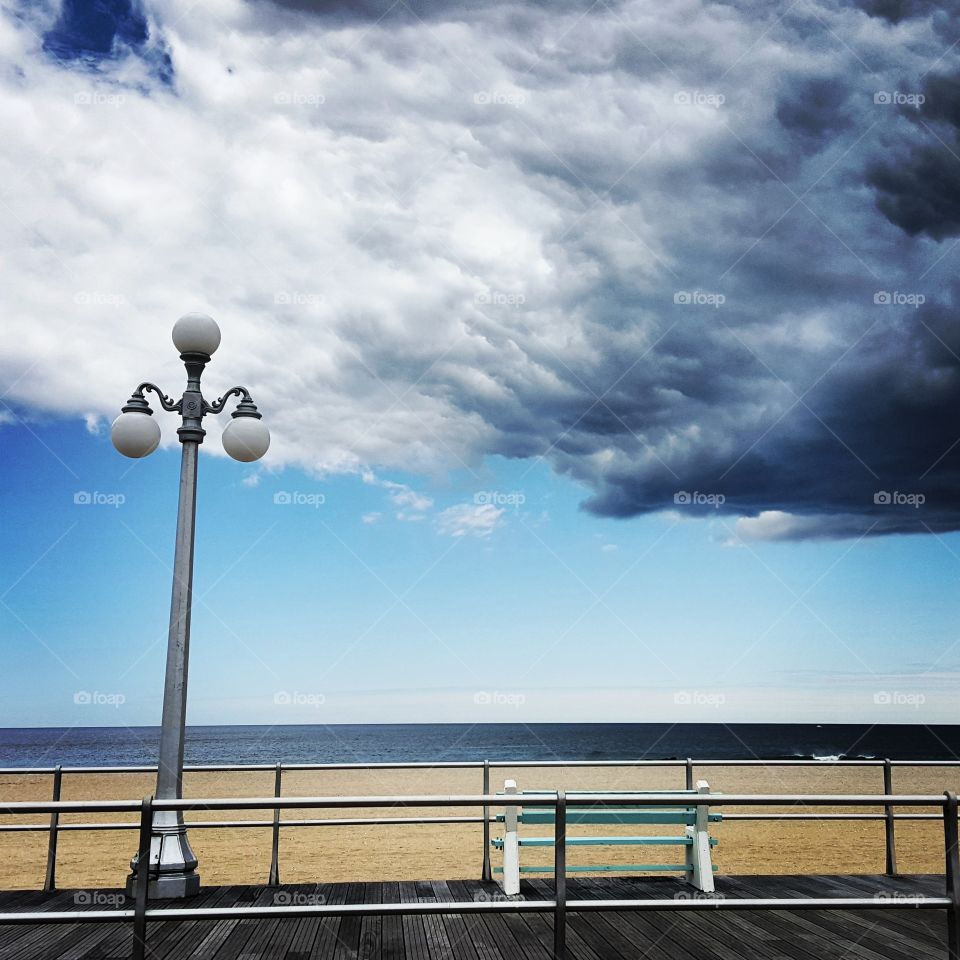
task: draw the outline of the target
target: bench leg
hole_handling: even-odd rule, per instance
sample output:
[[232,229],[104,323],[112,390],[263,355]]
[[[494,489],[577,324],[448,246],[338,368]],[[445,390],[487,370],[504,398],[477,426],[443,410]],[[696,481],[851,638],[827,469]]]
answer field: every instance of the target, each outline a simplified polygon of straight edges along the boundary
[[[693,868],[690,873],[690,881],[697,889],[711,894],[715,890],[708,830],[708,815],[709,811],[707,806],[698,806],[694,825],[686,827],[686,834],[693,842],[687,846],[687,865]],[[709,795],[710,791],[707,781],[697,781],[697,793]]]
[[[518,815],[518,807],[514,806],[505,806],[505,830],[503,846],[503,879],[502,884],[504,893],[511,896],[519,894],[520,875],[519,870]],[[504,794],[517,794],[517,786],[515,780],[506,780],[504,786]]]

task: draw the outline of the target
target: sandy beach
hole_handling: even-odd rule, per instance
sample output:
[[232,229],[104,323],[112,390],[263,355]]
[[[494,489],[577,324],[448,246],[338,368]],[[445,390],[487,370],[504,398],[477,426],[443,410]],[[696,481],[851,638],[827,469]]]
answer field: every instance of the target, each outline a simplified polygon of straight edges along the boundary
[[[281,832],[280,869],[283,882],[470,878],[479,876],[482,853],[481,824],[291,828]],[[723,873],[739,874],[882,872],[884,863],[883,825],[878,822],[727,822],[716,825],[715,861]],[[284,796],[480,793],[480,770],[382,770],[284,773]],[[881,769],[832,768],[824,765],[811,768],[757,767],[705,768],[696,775],[708,780],[712,790],[733,793],[882,793]],[[268,875],[270,853],[270,828],[196,828],[190,833],[205,884],[263,883]],[[121,885],[137,840],[133,830],[63,832],[59,839],[58,884],[61,888],[114,887]],[[683,787],[683,773],[676,769],[582,768],[522,769],[496,768],[492,773],[492,790],[500,790],[505,777],[515,777],[521,789],[660,789]],[[36,888],[42,883],[47,843],[46,833],[0,833],[0,889]],[[942,871],[942,828],[939,822],[899,822],[897,826],[897,856],[902,873]],[[144,775],[73,775],[64,776],[62,799],[137,799],[152,790],[152,777]],[[185,792],[192,797],[273,795],[273,773],[187,774]],[[959,787],[960,770],[899,768],[894,773],[894,792],[938,794]],[[50,799],[50,776],[0,777],[0,796],[9,800]],[[636,863],[637,847],[578,848],[569,858],[571,863]],[[364,810],[289,811],[287,819],[377,816],[390,815],[372,808]],[[270,812],[193,813],[187,820],[270,819]],[[549,863],[550,850],[524,851],[524,863]],[[395,815],[439,815],[441,811],[405,809]],[[43,816],[6,817],[5,822],[43,822]],[[119,821],[130,817],[95,815],[86,822]],[[450,808],[450,815],[469,815],[477,811]],[[666,847],[657,849],[658,861],[672,854]],[[63,816],[62,823],[82,822],[81,816]],[[591,832],[591,827],[574,827],[570,833]],[[618,828],[621,833],[635,832],[638,828]]]

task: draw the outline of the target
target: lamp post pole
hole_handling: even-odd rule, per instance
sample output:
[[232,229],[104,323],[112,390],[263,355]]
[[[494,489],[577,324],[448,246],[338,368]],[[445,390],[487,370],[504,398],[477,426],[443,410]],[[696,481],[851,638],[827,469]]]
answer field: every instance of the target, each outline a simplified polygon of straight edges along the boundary
[[[158,445],[160,432],[143,393],[154,391],[163,409],[179,413],[183,422],[177,432],[182,446],[178,511],[156,793],[158,799],[181,799],[182,789],[194,556],[198,451],[205,435],[201,420],[208,413],[220,413],[231,395],[243,396],[223,434],[224,447],[231,456],[245,463],[259,459],[269,447],[269,434],[246,388],[234,386],[212,405],[203,399],[200,384],[202,372],[220,343],[220,330],[210,317],[188,313],[174,327],[173,338],[187,371],[187,384],[181,400],[175,402],[151,383],[141,383],[111,428],[113,443],[122,454],[136,458],[148,455]],[[197,859],[190,846],[182,811],[155,811],[150,851],[148,895],[152,898],[181,898],[197,894],[200,884]],[[126,884],[128,896],[135,896],[137,881],[137,856]]]

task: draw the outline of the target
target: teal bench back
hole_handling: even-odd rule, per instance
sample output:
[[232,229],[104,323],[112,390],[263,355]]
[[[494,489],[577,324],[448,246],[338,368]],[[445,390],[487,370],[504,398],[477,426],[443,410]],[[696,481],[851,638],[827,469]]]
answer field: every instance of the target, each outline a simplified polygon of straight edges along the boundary
[[[690,826],[695,825],[696,807],[650,807],[609,805],[576,806],[577,792],[567,792],[566,820],[568,824],[639,825],[655,825],[674,824]],[[530,807],[519,812],[517,821],[528,824],[555,824],[555,809],[547,807]],[[544,791],[525,791],[514,794],[497,794],[505,799],[516,797],[518,806],[522,806],[523,797],[552,795]],[[642,791],[651,794],[683,794],[698,795],[695,791],[664,790],[660,791]],[[708,813],[708,822],[722,821],[722,813]],[[637,791],[604,791],[610,793],[636,794]],[[496,819],[502,823],[505,819],[505,814],[498,814]]]

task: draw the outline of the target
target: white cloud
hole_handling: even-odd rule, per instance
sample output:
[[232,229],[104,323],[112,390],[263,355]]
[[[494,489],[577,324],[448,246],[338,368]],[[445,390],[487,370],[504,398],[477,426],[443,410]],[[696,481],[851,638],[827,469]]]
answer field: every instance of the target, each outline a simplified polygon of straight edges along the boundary
[[[824,20],[692,2],[672,17],[651,0],[592,9],[525,8],[523,33],[488,9],[429,20],[343,20],[229,0],[197,8],[188,0],[162,0],[150,8],[174,61],[175,89],[158,86],[134,56],[93,73],[55,64],[40,48],[47,8],[0,18],[0,51],[20,68],[0,72],[0,125],[18,132],[0,143],[7,226],[0,243],[5,335],[0,345],[0,394],[18,408],[111,419],[141,378],[178,393],[184,376],[168,338],[172,321],[188,309],[206,310],[222,323],[224,342],[204,378],[211,395],[237,382],[250,387],[273,434],[268,462],[314,471],[474,469],[485,455],[546,456],[553,466],[597,491],[590,508],[615,515],[672,507],[672,492],[723,475],[729,489],[743,483],[758,513],[797,513],[796,450],[833,451],[837,461],[807,459],[825,477],[818,498],[850,496],[835,463],[864,472],[834,433],[872,463],[856,436],[888,436],[882,408],[861,432],[834,416],[829,430],[790,415],[796,400],[877,319],[865,257],[890,287],[926,271],[934,257],[890,226],[864,199],[863,166],[907,120],[872,110],[868,92],[943,54],[933,19],[917,18],[891,36],[860,10],[818,6]],[[884,355],[923,355],[898,346],[911,334],[900,318],[849,358],[852,371],[885,374]],[[841,104],[812,141],[801,126],[821,119],[803,84],[833,78]],[[706,292],[723,275],[726,309],[675,304],[676,291]],[[419,519],[433,507],[422,494],[395,490],[402,519]],[[722,76],[723,107],[681,103]],[[818,190],[771,231],[783,199],[813,184]],[[864,75],[855,50],[868,42],[886,75]],[[933,435],[923,471],[953,441]],[[889,395],[944,397],[905,382]],[[158,414],[169,446],[177,443],[171,416]],[[826,397],[841,414],[850,408],[840,394]],[[777,527],[768,517],[747,534]],[[769,435],[772,452],[753,446]]]
[[361,515],[361,522],[366,525],[372,525],[378,523],[383,515],[379,512],[369,512]]
[[380,485],[389,491],[389,498],[394,505],[400,508],[405,512],[422,513],[430,509],[434,502],[432,498],[413,490],[407,485],[389,481],[381,481]]
[[436,518],[437,527],[440,533],[455,537],[470,535],[481,537],[488,537],[499,525],[505,509],[496,507],[491,504],[469,504],[465,503],[452,506],[442,511]]

